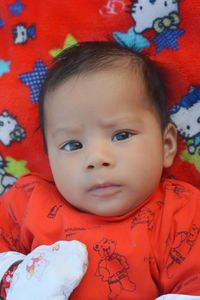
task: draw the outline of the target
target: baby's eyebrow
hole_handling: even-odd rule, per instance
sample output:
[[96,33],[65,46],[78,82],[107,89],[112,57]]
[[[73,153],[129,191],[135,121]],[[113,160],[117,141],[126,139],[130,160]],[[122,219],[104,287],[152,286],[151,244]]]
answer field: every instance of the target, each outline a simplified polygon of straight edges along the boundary
[[[131,124],[135,126],[140,126],[143,124],[143,120],[142,119],[138,117],[135,117],[128,115],[124,116],[123,116],[115,118],[110,118],[102,120],[99,120],[99,126],[107,129],[112,128],[119,126],[126,126],[130,124]],[[82,126],[78,124],[73,124],[75,125],[67,125],[63,127],[62,126],[55,129],[52,134],[53,138],[58,136],[65,135],[71,135],[80,134],[83,130],[84,126]]]
[[78,126],[64,126],[66,127],[61,127],[56,129],[52,134],[53,137],[64,134],[76,134],[81,132],[82,128]]
[[114,127],[119,124],[124,124],[122,123],[126,124],[128,123],[137,124],[141,124],[142,122],[143,121],[139,118],[131,116],[122,116],[124,117],[115,118],[107,120],[102,120],[101,123],[102,127],[108,128],[113,127]]

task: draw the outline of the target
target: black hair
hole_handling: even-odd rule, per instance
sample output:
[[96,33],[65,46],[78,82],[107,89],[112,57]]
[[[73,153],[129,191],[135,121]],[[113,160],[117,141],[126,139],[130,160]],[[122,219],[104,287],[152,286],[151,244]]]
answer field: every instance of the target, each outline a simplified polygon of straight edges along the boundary
[[54,59],[51,66],[48,70],[41,88],[39,99],[39,120],[45,148],[47,150],[45,134],[45,122],[44,103],[46,95],[50,92],[53,91],[64,82],[68,80],[72,77],[91,72],[105,70],[112,67],[124,68],[122,61],[127,63],[127,67],[135,71],[138,70],[143,78],[145,86],[151,102],[157,111],[160,118],[161,126],[163,131],[169,121],[168,113],[166,108],[167,102],[165,92],[165,87],[163,78],[163,74],[158,66],[146,56],[140,53],[135,52],[128,48],[124,48],[115,42],[99,41],[97,42],[82,42],[64,50],[56,57]]

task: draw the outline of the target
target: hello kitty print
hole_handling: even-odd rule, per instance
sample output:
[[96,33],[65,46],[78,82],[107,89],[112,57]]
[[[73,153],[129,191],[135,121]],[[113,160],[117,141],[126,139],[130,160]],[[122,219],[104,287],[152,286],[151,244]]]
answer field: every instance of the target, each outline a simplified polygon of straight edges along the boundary
[[[171,18],[172,23],[173,23],[172,19],[174,15],[174,24],[170,25],[175,25],[179,19],[178,14],[178,5],[177,0],[139,0],[134,2],[131,9],[131,15],[135,22],[136,23],[134,28],[136,33],[141,33],[147,29],[149,29],[154,28],[157,32],[157,29],[161,29],[171,23],[169,22],[171,21],[166,20]],[[163,26],[162,23],[162,19],[163,21]],[[173,26],[168,25],[171,27]]]
[[[177,0],[136,0],[131,2],[130,9],[130,14],[134,22],[133,26],[126,32],[114,32],[113,35],[116,41],[118,41],[121,45],[134,49],[132,50],[141,51],[145,48],[151,46],[151,44],[156,44],[156,51],[159,52],[165,49],[177,50],[179,46],[178,45],[178,41],[184,33],[184,30],[179,28],[181,21],[179,14],[179,5]],[[145,33],[151,30],[153,34],[150,39],[145,37]]]
[[188,92],[181,98],[180,102],[174,105],[169,111],[171,120],[175,125],[179,134],[185,143],[185,147],[184,151],[180,154],[182,159],[183,160],[193,164],[196,169],[200,171],[200,158],[199,160],[200,152],[200,86],[190,86]]

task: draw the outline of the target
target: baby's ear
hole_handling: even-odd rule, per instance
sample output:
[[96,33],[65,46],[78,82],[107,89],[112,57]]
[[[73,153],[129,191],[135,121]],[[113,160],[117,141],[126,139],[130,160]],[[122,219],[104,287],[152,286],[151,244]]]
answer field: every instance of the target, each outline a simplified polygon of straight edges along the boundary
[[164,152],[163,161],[163,167],[166,168],[170,167],[173,163],[177,150],[177,131],[174,125],[170,122],[166,127],[163,134],[163,154]]

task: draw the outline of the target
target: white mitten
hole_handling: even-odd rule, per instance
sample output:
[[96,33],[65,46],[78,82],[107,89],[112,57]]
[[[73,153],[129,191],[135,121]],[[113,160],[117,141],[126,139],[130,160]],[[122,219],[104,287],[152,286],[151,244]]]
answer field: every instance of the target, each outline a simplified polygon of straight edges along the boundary
[[161,296],[155,299],[156,300],[200,300],[200,296],[183,295],[180,294],[168,294]]
[[74,289],[78,286],[87,269],[87,250],[85,245],[77,241],[59,241],[49,246],[40,246],[35,249],[29,254],[27,255],[17,268],[13,276],[10,288],[7,294],[7,300],[67,300]]

